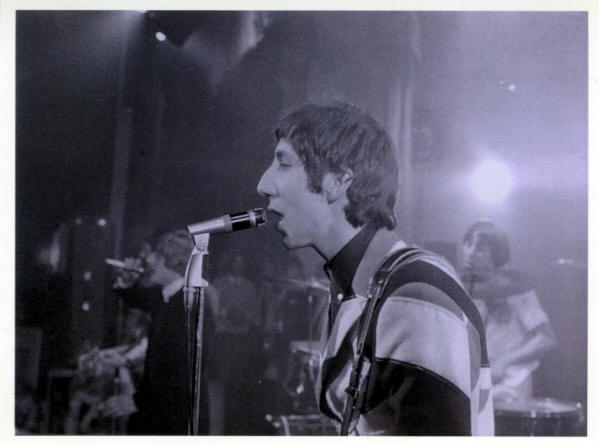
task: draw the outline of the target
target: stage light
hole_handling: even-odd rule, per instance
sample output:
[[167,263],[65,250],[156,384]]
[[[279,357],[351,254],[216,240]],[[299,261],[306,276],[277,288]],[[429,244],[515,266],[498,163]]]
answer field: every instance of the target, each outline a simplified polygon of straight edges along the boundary
[[488,204],[497,204],[502,202],[508,195],[513,187],[514,179],[512,171],[506,164],[499,160],[495,159],[489,159],[482,162],[473,172],[470,178],[470,182],[474,195],[481,201]]
[[166,40],[167,38],[165,34],[159,31],[155,33],[155,37],[158,41],[162,42]]

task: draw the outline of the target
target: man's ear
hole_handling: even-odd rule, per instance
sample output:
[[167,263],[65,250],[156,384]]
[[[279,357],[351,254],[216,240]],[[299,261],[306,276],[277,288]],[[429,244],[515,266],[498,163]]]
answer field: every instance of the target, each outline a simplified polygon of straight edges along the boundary
[[347,190],[353,182],[353,172],[350,168],[346,168],[340,173],[336,173],[330,172],[326,173],[323,179],[323,188],[327,201],[331,203],[344,196]]

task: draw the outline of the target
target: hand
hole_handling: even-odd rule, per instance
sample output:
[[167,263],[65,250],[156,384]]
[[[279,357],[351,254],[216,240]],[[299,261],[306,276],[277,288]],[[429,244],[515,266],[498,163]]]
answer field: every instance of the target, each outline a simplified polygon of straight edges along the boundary
[[118,275],[115,285],[115,287],[124,289],[128,288],[132,286],[138,281],[141,276],[141,274],[137,272],[134,272],[126,269],[137,269],[143,268],[142,260],[139,258],[135,258],[129,257],[124,259],[124,264],[126,268],[120,269]]
[[101,414],[106,417],[112,417],[117,418],[131,415],[138,410],[133,399],[133,394],[129,393],[124,393],[109,398],[100,404],[98,405],[98,409]]
[[522,399],[522,395],[515,389],[507,386],[503,386],[501,383],[493,386],[493,396],[494,400],[501,400],[512,401]]
[[103,416],[117,418],[127,416],[137,411],[137,408],[133,396],[135,389],[131,374],[127,368],[121,367],[119,370],[119,375],[121,394],[116,395],[109,398],[98,405],[98,410]]
[[94,347],[94,348],[87,352],[80,355],[77,360],[78,364],[77,365],[78,370],[83,371],[93,369],[94,363],[96,359],[99,349],[98,347]]
[[120,352],[114,349],[104,349],[99,352],[98,358],[104,365],[118,367],[124,366],[126,363],[126,357]]

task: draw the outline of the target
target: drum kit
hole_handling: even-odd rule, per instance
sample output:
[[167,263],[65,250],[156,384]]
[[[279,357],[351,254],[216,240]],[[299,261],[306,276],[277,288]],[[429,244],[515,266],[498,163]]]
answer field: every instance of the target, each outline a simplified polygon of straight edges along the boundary
[[318,355],[315,351],[315,343],[309,340],[299,340],[290,343],[290,355],[283,384],[284,390],[289,397],[291,414],[287,413],[276,416],[267,416],[267,419],[276,430],[279,435],[292,436],[317,436],[338,435],[337,429],[331,421],[320,413],[316,402],[315,383],[319,363]]
[[320,414],[315,393],[315,384],[319,361],[318,357],[320,333],[318,320],[327,306],[329,288],[327,283],[315,280],[285,279],[270,282],[276,289],[280,290],[280,301],[271,315],[270,325],[276,326],[277,336],[285,341],[284,355],[277,358],[283,362],[283,371],[281,377],[281,388],[286,402],[281,412],[268,414],[266,419],[279,435],[336,435],[336,430],[330,421]]
[[533,398],[529,399],[494,400],[495,436],[586,436],[586,430],[584,410],[580,403],[567,402],[549,398]]

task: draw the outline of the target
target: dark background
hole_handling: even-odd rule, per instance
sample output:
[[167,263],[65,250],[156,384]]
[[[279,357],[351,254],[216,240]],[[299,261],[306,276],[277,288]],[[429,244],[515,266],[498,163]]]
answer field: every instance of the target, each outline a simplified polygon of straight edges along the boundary
[[[254,189],[273,154],[272,125],[290,109],[307,101],[345,100],[366,109],[385,125],[404,152],[398,217],[400,234],[407,241],[436,247],[458,266],[460,257],[456,246],[467,226],[480,217],[491,217],[510,233],[513,266],[530,275],[556,330],[561,345],[539,372],[538,394],[586,402],[587,159],[587,14],[560,12],[283,12],[258,15],[236,12],[17,11],[16,30],[16,325],[41,327],[45,335],[40,381],[46,368],[71,362],[85,339],[108,345],[118,337],[116,306],[108,290],[112,276],[103,266],[103,258],[134,252],[140,241],[155,231],[179,228],[203,219],[265,205]],[[261,229],[213,238],[211,261],[215,273],[226,264],[232,250],[244,252],[251,275],[260,276],[260,266],[268,257],[284,264],[288,255],[272,225]],[[476,164],[490,154],[504,159],[515,174],[515,188],[501,205],[480,204],[468,187],[468,176]],[[35,252],[60,229],[62,273],[50,280],[35,265]],[[308,251],[299,255],[312,275],[321,276],[321,261]],[[157,41],[155,31],[164,31],[167,41]],[[81,312],[81,301],[91,302],[91,310]]]

